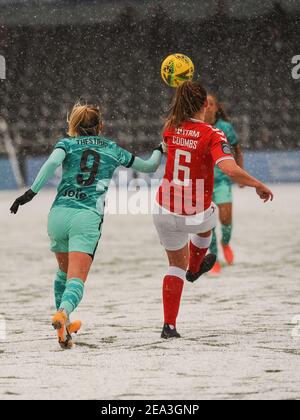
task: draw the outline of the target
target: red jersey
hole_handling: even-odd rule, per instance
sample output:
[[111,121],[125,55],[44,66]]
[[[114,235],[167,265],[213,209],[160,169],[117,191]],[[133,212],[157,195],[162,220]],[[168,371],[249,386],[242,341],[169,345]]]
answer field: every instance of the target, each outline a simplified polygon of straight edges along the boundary
[[168,148],[167,161],[164,178],[161,185],[158,193],[157,200],[160,206],[173,213],[184,215],[194,215],[202,212],[208,209],[211,205],[214,186],[214,166],[223,160],[233,159],[231,152],[230,146],[224,133],[220,130],[215,128],[199,120],[192,119],[184,122],[180,128],[167,128],[164,133],[164,142]]

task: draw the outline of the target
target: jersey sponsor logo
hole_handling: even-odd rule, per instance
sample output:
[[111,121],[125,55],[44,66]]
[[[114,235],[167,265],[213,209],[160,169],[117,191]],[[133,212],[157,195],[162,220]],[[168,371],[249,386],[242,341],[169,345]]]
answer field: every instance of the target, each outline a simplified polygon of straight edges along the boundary
[[66,197],[76,199],[81,201],[86,199],[88,197],[87,194],[83,193],[81,189],[67,189],[67,190],[63,192],[63,196]]
[[181,135],[189,137],[199,138],[200,136],[200,132],[196,130],[192,130],[180,128],[176,128],[175,131],[175,132],[177,135]]
[[173,138],[172,143],[177,146],[187,147],[191,149],[197,149],[197,141],[182,138],[173,136]]

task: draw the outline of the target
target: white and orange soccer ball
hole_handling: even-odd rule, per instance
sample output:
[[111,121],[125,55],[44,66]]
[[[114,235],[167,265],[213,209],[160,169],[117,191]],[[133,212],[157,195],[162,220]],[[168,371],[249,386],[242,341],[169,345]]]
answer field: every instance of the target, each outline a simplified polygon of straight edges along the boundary
[[183,54],[178,53],[168,56],[163,62],[161,68],[161,75],[164,82],[171,87],[175,88],[179,87],[183,83],[193,79],[194,73],[194,65],[191,59]]

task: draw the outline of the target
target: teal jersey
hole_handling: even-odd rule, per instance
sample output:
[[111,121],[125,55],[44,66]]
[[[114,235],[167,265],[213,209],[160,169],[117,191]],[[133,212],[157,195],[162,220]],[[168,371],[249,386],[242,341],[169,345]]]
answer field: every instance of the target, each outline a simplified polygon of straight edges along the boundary
[[120,166],[129,167],[133,164],[135,157],[129,152],[123,149],[113,142],[103,137],[77,137],[75,138],[66,138],[61,140],[56,144],[55,149],[63,149],[66,154],[62,167],[62,178],[53,207],[61,206],[71,208],[92,210],[98,214],[103,215],[106,195],[115,170]]
[[[237,145],[239,143],[237,134],[232,124],[221,119],[219,119],[215,125],[215,128],[222,130],[225,134],[229,142],[232,147]],[[216,164],[214,173],[215,179],[215,183],[219,183],[225,181],[231,183],[232,183],[231,179],[221,171],[217,165]]]

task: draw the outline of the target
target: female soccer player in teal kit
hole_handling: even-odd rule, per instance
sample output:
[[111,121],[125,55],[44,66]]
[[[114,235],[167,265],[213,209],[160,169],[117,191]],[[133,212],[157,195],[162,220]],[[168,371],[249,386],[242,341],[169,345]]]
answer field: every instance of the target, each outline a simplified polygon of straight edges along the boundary
[[[215,181],[213,199],[214,203],[218,206],[221,225],[222,235],[221,244],[226,262],[231,266],[234,262],[234,254],[230,244],[232,233],[233,214],[232,213],[233,207],[232,180],[226,175],[216,166],[214,171]],[[206,122],[212,125],[216,128],[224,132],[231,146],[233,155],[238,165],[243,169],[243,155],[236,131],[233,126],[229,121],[225,112],[221,104],[219,104],[217,98],[212,95],[208,95],[208,106],[205,117]],[[211,247],[210,249],[212,253],[218,256],[218,248],[216,232],[214,229]],[[219,275],[221,271],[221,266],[218,259],[210,273],[214,275]]]
[[10,209],[15,215],[20,207],[33,199],[61,164],[63,169],[62,180],[58,188],[58,192],[49,215],[48,226],[48,232],[51,242],[51,250],[55,253],[58,264],[58,269],[55,280],[54,287],[57,312],[52,319],[52,325],[57,330],[59,342],[62,348],[72,348],[71,334],[80,328],[80,321],[71,324],[69,320],[70,315],[78,306],[83,298],[84,288],[88,275],[101,234],[104,214],[104,203],[111,179],[116,168],[121,166],[133,168],[137,171],[146,173],[155,172],[161,163],[163,151],[161,146],[154,151],[151,158],[147,161],[142,160],[101,135],[103,124],[99,109],[89,105],[82,105],[76,104],[73,109],[69,118],[69,138],[62,139],[57,143],[53,152],[39,173],[30,190],[16,200]]

